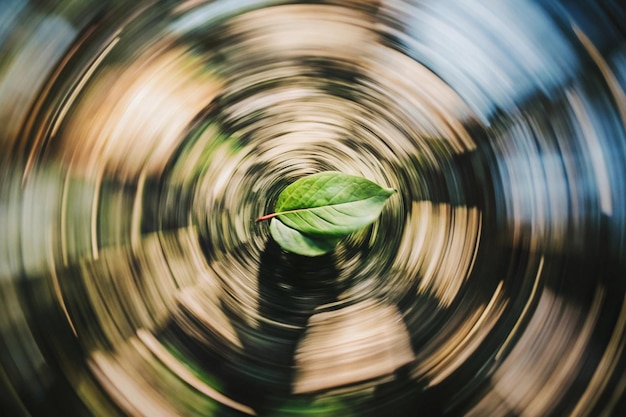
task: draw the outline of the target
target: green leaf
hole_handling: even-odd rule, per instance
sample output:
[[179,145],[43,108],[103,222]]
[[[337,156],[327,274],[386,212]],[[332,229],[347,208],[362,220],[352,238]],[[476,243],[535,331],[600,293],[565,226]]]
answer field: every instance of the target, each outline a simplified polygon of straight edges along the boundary
[[256,221],[271,220],[270,229],[273,238],[284,250],[307,256],[317,256],[332,250],[341,238],[374,222],[380,214],[386,202],[397,190],[384,188],[373,182],[361,177],[334,172],[323,172],[299,179],[284,189],[278,198],[274,213],[260,217]]
[[334,249],[339,240],[338,238],[321,238],[303,234],[287,226],[276,218],[272,218],[270,224],[270,232],[274,240],[284,249],[293,253],[305,256],[313,257],[322,255]]
[[342,237],[363,228],[376,220],[389,197],[394,194],[397,190],[382,187],[371,181],[361,177],[334,172],[323,172],[299,179],[287,187],[279,196],[274,213],[258,220],[263,220],[276,217],[286,225],[304,234],[327,237],[331,236]]

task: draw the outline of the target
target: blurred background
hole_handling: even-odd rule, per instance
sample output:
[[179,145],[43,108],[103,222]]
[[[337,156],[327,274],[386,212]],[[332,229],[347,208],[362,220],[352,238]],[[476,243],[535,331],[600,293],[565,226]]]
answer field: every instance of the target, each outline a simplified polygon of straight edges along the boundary
[[[237,0],[0,0],[0,416],[146,416],[626,416],[626,8],[620,0],[339,0],[317,1]],[[267,225],[253,220],[271,211],[282,188],[304,175],[329,170],[358,175],[398,190],[374,225],[343,240],[333,252],[313,259],[286,253],[272,241]]]

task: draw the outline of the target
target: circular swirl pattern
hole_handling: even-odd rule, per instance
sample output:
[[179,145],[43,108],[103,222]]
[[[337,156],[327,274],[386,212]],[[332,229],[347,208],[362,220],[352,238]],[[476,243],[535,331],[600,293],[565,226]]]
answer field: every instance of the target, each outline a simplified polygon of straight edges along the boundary
[[[612,3],[579,5],[551,2],[402,1],[248,2],[190,0],[178,2],[7,2],[0,10],[0,86],[0,227],[5,237],[0,249],[0,342],[1,410],[7,415],[260,416],[377,416],[381,415],[476,416],[618,415],[625,410],[626,314],[626,183],[622,175],[626,159],[626,10]],[[295,179],[324,170],[355,174],[398,190],[374,225],[346,238],[329,255],[307,258],[283,252],[257,217],[271,211],[280,192]]]

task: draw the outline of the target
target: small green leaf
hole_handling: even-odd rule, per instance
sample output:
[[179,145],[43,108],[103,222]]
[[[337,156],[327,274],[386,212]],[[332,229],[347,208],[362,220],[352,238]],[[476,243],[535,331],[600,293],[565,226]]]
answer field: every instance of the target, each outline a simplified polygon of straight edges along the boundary
[[323,172],[299,179],[287,187],[279,196],[274,213],[258,220],[263,220],[273,217],[277,217],[286,225],[302,233],[327,237],[332,236],[341,237],[358,230],[374,222],[380,214],[388,198],[397,191],[393,189],[384,188],[373,182],[361,177],[333,172]]
[[359,230],[375,221],[380,214],[387,200],[396,190],[382,187],[371,181],[361,177],[334,172],[323,172],[299,179],[284,189],[277,201],[274,213],[259,217],[257,221],[272,219],[270,231],[274,239],[286,250],[308,256],[317,256],[332,250],[340,238]]
[[303,234],[287,226],[276,218],[272,218],[270,224],[270,232],[273,238],[283,249],[296,254],[312,257],[322,255],[334,249],[339,240],[338,238],[321,238]]

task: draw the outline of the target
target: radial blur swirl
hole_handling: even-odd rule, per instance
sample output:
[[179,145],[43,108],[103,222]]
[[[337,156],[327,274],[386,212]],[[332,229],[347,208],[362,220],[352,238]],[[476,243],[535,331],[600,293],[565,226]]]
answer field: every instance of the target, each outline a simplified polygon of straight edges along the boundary
[[[8,0],[0,3],[0,311],[0,416],[381,416],[621,416],[626,412],[626,9],[617,2],[430,0],[234,1]],[[254,220],[272,210],[280,192],[296,179],[325,170],[358,175],[397,190],[375,224],[344,239],[327,255],[308,258],[284,252],[271,238],[268,225]]]

